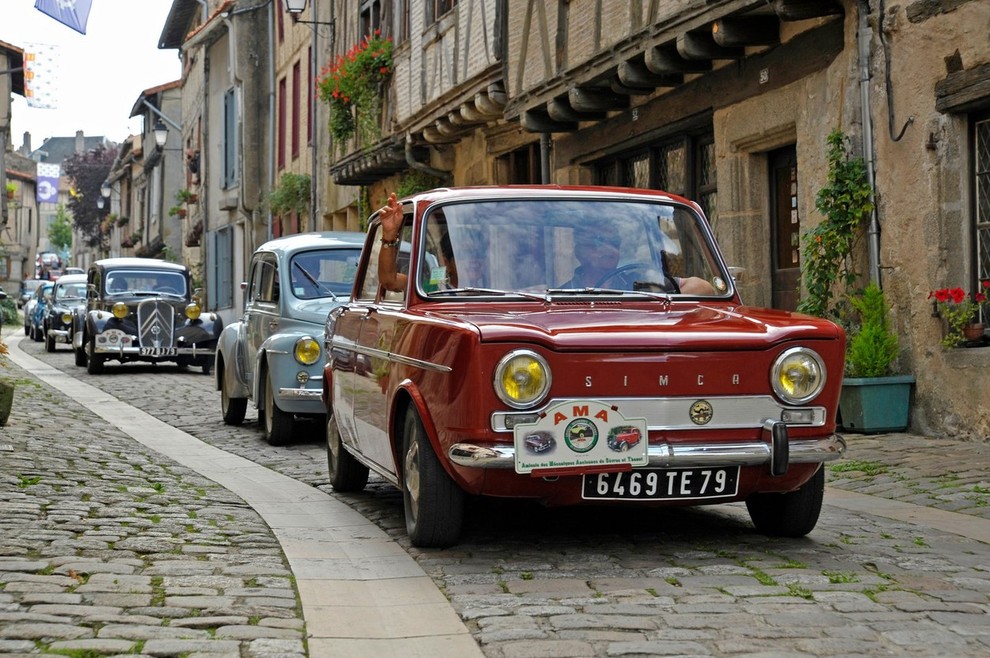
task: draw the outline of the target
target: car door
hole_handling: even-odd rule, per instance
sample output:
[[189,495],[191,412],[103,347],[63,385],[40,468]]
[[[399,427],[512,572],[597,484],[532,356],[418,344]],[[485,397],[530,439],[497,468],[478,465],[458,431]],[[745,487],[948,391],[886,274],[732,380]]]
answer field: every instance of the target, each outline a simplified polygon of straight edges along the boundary
[[255,390],[258,362],[258,353],[262,345],[278,326],[278,308],[280,292],[278,278],[277,260],[273,254],[263,253],[256,256],[252,266],[248,290],[248,297],[245,303],[244,322],[246,334],[245,341],[246,350],[245,359],[245,381],[251,383],[251,390]]

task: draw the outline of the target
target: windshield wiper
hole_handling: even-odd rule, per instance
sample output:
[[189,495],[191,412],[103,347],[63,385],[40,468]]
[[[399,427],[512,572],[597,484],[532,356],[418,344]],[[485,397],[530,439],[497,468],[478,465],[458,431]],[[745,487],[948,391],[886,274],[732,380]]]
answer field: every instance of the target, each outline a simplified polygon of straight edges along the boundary
[[548,296],[556,294],[577,296],[584,295],[638,295],[665,302],[669,306],[672,300],[669,293],[661,293],[642,290],[623,290],[600,288],[584,287],[586,288],[551,288],[547,289]]
[[475,287],[462,287],[460,288],[451,288],[433,291],[429,293],[429,296],[449,295],[455,295],[461,293],[476,295],[518,296],[520,296],[538,301],[547,301],[544,295],[520,291],[513,291]]
[[318,289],[330,294],[334,301],[338,299],[335,293],[315,278],[303,267],[302,267],[298,261],[293,261],[293,265],[305,276],[308,281]]

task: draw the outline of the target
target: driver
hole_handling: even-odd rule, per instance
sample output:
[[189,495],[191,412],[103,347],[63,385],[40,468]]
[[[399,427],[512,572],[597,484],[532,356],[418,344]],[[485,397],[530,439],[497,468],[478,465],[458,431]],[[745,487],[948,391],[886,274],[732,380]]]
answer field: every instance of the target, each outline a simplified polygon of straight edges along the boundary
[[[578,263],[571,280],[561,285],[562,288],[574,288],[578,289],[599,287],[621,290],[634,290],[636,270],[632,269],[627,272],[617,272],[621,251],[622,238],[617,225],[610,220],[576,232],[574,241],[575,257]],[[674,277],[679,292],[691,295],[715,295],[715,289],[709,282],[701,278],[693,277]]]
[[610,276],[618,266],[621,250],[621,237],[616,227],[606,224],[601,224],[587,230],[578,230],[575,235],[574,248],[574,255],[578,265],[574,271],[571,280],[563,284],[562,288],[583,288],[602,287],[631,290],[633,282],[620,273]]

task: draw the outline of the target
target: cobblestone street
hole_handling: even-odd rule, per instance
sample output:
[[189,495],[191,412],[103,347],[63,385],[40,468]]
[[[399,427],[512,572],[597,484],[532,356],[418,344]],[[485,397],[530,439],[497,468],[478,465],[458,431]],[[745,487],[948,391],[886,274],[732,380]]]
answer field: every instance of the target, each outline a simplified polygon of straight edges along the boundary
[[[990,516],[990,445],[898,434],[874,436],[848,435],[848,456],[830,465],[823,517],[809,537],[798,540],[769,539],[754,532],[742,505],[662,510],[551,509],[509,501],[471,501],[462,543],[449,550],[416,550],[406,541],[400,493],[377,479],[363,493],[336,496],[386,531],[431,576],[488,657],[685,655],[702,656],[961,656],[990,655]],[[120,430],[12,364],[2,374],[17,383],[14,412],[0,439],[0,655],[13,656],[61,651],[87,655],[307,656],[308,634],[290,570],[275,536],[250,507],[223,487],[139,444]],[[294,445],[274,449],[263,442],[252,410],[243,427],[224,426],[212,377],[167,366],[109,365],[107,374],[95,377],[74,366],[69,350],[46,353],[42,344],[25,339],[10,346],[116,396],[194,437],[329,493],[321,425],[303,425]]]

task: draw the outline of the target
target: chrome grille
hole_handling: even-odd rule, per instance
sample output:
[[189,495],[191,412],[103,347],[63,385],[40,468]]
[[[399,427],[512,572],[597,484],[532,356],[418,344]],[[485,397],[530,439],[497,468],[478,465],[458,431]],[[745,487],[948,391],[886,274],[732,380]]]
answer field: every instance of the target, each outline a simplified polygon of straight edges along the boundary
[[175,333],[174,322],[175,311],[169,303],[154,299],[144,301],[139,304],[137,309],[139,346],[144,347],[170,347],[174,346]]

